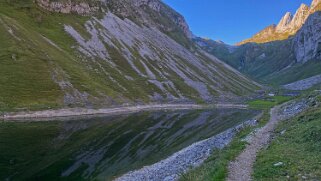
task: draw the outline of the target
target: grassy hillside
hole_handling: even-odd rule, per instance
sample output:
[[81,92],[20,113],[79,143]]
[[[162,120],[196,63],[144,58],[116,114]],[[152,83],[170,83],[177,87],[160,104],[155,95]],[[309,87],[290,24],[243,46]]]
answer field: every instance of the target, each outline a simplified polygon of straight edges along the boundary
[[[37,108],[45,106],[55,107],[63,104],[63,92],[57,83],[67,78],[77,90],[93,93],[94,89],[99,89],[112,96],[114,91],[111,91],[108,87],[99,85],[100,80],[90,72],[84,63],[78,61],[71,48],[74,42],[70,37],[65,34],[62,25],[64,23],[69,23],[80,28],[87,18],[70,15],[64,16],[57,14],[51,14],[43,11],[32,4],[25,3],[10,5],[4,1],[1,1],[0,12],[0,27],[1,51],[1,69],[0,74],[1,88],[0,98],[4,109],[11,108],[16,108],[33,106],[29,108]],[[53,40],[61,48],[56,48],[47,38]],[[64,77],[64,72],[68,72],[68,76]]]
[[283,85],[289,83],[295,82],[295,81],[304,79],[317,75],[321,74],[321,62],[318,60],[312,60],[308,62],[303,64],[304,63],[299,63],[280,72],[275,73],[270,75],[265,78],[266,82],[270,82],[276,85]]
[[287,39],[291,36],[293,36],[293,33],[288,32],[284,32],[280,33],[276,32],[275,25],[270,25],[272,26],[269,26],[260,32],[256,34],[252,37],[248,39],[242,41],[237,44],[238,45],[243,45],[249,43],[255,43],[259,44],[271,42],[278,41],[286,40]]
[[239,46],[231,47],[227,45],[214,43],[210,41],[205,42],[206,44],[202,48],[208,52],[216,56],[238,70],[257,81],[265,84],[269,84],[275,86],[283,85],[314,76],[315,75],[321,74],[320,61],[316,60],[312,60],[305,63],[297,63],[291,49],[291,39],[288,40],[271,42],[269,43],[259,44],[251,43]]
[[[45,109],[63,107],[96,107],[117,105],[125,103],[138,103],[184,101],[204,103],[206,99],[218,101],[220,100],[229,101],[241,95],[248,95],[258,88],[255,84],[237,72],[230,69],[218,60],[210,58],[199,52],[194,53],[179,44],[160,32],[156,31],[159,35],[155,35],[154,30],[143,28],[140,24],[134,25],[131,21],[109,16],[107,21],[115,21],[122,28],[132,27],[125,31],[116,27],[112,32],[97,21],[88,16],[81,16],[74,14],[60,14],[47,11],[35,5],[33,1],[9,0],[0,0],[0,61],[0,111]],[[79,48],[89,48],[93,52],[102,51],[96,45],[101,42],[104,52],[109,57],[105,58],[94,55],[88,55],[82,52]],[[65,30],[66,26],[71,27],[88,47],[84,47]],[[120,30],[126,36],[135,41],[133,45],[118,37]],[[90,23],[95,23],[94,27],[100,35],[93,34],[89,28]],[[96,15],[103,19],[105,13],[100,12]],[[138,32],[143,39],[136,38]],[[172,30],[182,35],[182,32]],[[94,37],[99,36],[97,41]],[[180,40],[174,39],[183,44]]]

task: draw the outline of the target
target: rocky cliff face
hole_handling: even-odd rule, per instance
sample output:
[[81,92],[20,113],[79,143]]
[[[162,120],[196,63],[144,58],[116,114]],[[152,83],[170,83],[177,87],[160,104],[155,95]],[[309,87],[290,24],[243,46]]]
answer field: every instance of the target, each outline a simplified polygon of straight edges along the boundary
[[305,5],[306,4],[301,4],[300,8],[297,10],[291,22],[288,26],[287,29],[283,32],[279,32],[282,33],[289,33],[287,34],[292,35],[296,33],[302,26],[303,25],[310,14],[310,10],[309,6]]
[[289,12],[287,12],[284,17],[283,17],[279,23],[276,27],[276,32],[282,32],[286,31],[291,22],[293,18],[291,13]]
[[265,43],[272,42],[278,40],[284,40],[289,38],[292,43],[292,48],[287,50],[294,54],[295,60],[297,62],[306,62],[313,59],[321,59],[320,54],[320,32],[321,12],[320,14],[321,6],[321,0],[313,0],[310,7],[302,3],[300,7],[296,12],[294,16],[292,17],[291,13],[287,12],[283,18],[282,18],[277,26],[270,26],[255,35],[251,38],[240,43],[240,44],[244,44],[250,42],[261,43]]
[[311,5],[311,9],[315,9],[314,10],[318,8],[319,4],[321,4],[321,0],[313,0],[312,4]]
[[67,14],[73,13],[81,15],[89,15],[97,11],[99,8],[98,4],[94,4],[92,1],[91,4],[89,0],[89,2],[85,1],[76,2],[71,0],[62,1],[42,0],[36,0],[36,3],[41,7],[47,10],[60,13]]
[[303,26],[294,37],[292,42],[295,55],[298,62],[306,62],[313,59],[317,60],[321,60],[321,12],[316,12],[310,16]]
[[47,10],[55,12],[68,14],[73,13],[81,15],[90,15],[96,12],[101,9],[103,12],[110,11],[120,17],[130,19],[139,24],[147,26],[156,28],[166,33],[173,35],[173,37],[178,37],[173,34],[179,34],[182,32],[185,37],[177,41],[186,41],[181,43],[186,43],[187,39],[192,38],[192,34],[183,16],[182,16],[171,8],[166,5],[159,0],[121,0],[123,1],[115,0],[91,0],[87,1],[83,0],[76,1],[68,0],[36,0],[37,4],[41,7]]
[[267,28],[256,34],[251,38],[243,41],[239,43],[239,45],[251,42],[258,43],[264,43],[273,41],[282,40],[289,38],[291,36],[295,35],[302,27],[306,21],[309,16],[320,9],[319,7],[321,3],[321,1],[319,0],[313,0],[313,1],[310,7],[309,6],[305,4],[301,4],[301,5],[296,12],[294,16],[293,16],[288,12],[283,16],[278,25],[274,27],[270,26]]
[[[127,18],[144,25],[150,27],[154,27],[158,29],[167,34],[175,36],[182,32],[189,40],[192,36],[192,34],[187,23],[186,22],[184,17],[168,6],[159,0],[125,0],[121,1],[115,0],[107,0],[106,2],[110,10],[115,14],[122,17]],[[181,40],[175,39],[181,41]]]

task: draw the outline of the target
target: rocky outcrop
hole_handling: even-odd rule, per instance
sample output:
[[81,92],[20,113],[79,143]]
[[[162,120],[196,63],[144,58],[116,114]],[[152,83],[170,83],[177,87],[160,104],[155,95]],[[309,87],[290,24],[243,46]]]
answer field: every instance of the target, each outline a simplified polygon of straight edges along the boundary
[[98,6],[94,6],[91,4],[85,1],[81,2],[76,2],[71,0],[63,1],[42,0],[41,0],[36,0],[36,3],[41,7],[49,11],[56,12],[60,13],[67,14],[73,13],[81,15],[89,15],[98,10],[99,8]]
[[291,13],[289,12],[287,12],[283,18],[281,20],[277,26],[276,29],[277,32],[282,32],[286,31],[288,27],[292,20],[292,18],[293,18]]
[[310,10],[309,6],[305,5],[306,4],[301,4],[300,8],[297,10],[290,24],[289,25],[288,29],[284,32],[281,33],[289,33],[291,35],[295,34],[302,26],[305,22],[307,18],[310,14]]
[[316,12],[312,15],[311,15],[304,25],[300,30],[295,36],[292,43],[297,62],[306,62],[313,59],[320,60],[321,58],[321,12]]
[[[186,21],[184,17],[168,6],[159,0],[125,0],[121,1],[115,0],[106,1],[108,8],[115,14],[122,17],[131,19],[135,19],[135,21],[150,27],[155,27],[159,29],[164,32],[168,32],[170,33],[178,30],[183,32],[186,37],[191,38],[192,34]],[[148,13],[148,9],[153,11]]]
[[287,12],[276,27],[273,25],[266,28],[249,39],[242,42],[239,44],[244,44],[249,42],[262,43],[267,43],[272,41],[288,39],[290,37],[290,41],[292,41],[292,48],[290,51],[294,54],[296,62],[306,62],[312,59],[321,59],[321,35],[320,31],[321,27],[321,15],[319,10],[321,9],[321,0],[313,0],[313,1],[310,7],[302,3],[300,7],[296,12],[294,16],[292,17],[291,13]]
[[121,0],[123,1],[115,0],[87,0],[89,1],[81,0],[77,1],[69,0],[36,0],[36,3],[41,7],[49,11],[66,14],[73,13],[81,15],[91,15],[101,9],[103,12],[110,11],[120,17],[130,19],[139,24],[150,27],[159,29],[159,30],[168,34],[178,34],[182,33],[186,39],[191,39],[193,36],[183,16],[178,13],[174,10],[159,0]]
[[321,0],[313,0],[311,6],[312,11],[313,10],[317,9],[317,7],[321,4]]
[[145,5],[158,12],[160,12],[161,8],[161,3],[159,1],[155,0],[138,0],[134,2],[134,5],[138,7],[140,7],[144,5]]
[[169,7],[158,0],[139,0],[135,3],[139,5],[139,6],[146,5],[152,9],[159,13],[163,13],[173,21],[184,33],[187,37],[192,38],[192,34],[186,21],[185,22],[185,18]]

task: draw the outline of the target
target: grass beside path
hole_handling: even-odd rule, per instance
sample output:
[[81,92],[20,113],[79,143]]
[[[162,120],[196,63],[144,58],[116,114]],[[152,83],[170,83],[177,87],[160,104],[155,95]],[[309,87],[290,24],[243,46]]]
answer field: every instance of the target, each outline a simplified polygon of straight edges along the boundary
[[[244,141],[242,141],[248,134],[252,132],[254,128],[247,128],[239,133],[227,147],[221,150],[216,150],[201,166],[183,175],[180,180],[183,181],[205,181],[210,180],[208,181],[216,180],[214,181],[226,180],[228,173],[228,166],[231,160],[234,160],[246,147],[247,143]],[[259,125],[256,127],[262,127],[267,123],[270,118],[270,114],[269,113],[271,108],[277,105],[279,105],[292,99],[294,97],[278,96],[274,96],[276,97],[271,97],[264,99],[259,100],[255,100],[248,102],[249,108],[263,110],[264,112],[263,116],[259,120]]]
[[[290,180],[321,180],[321,108],[320,106],[315,108],[300,116],[288,120],[281,123],[275,131],[276,137],[271,144],[266,150],[262,150],[259,154],[254,169],[254,176],[255,180]],[[275,166],[278,162],[280,166]]]
[[248,103],[249,107],[253,109],[270,109],[275,106],[281,104],[290,100],[294,98],[293,97],[285,96],[276,96],[274,97],[270,97],[262,99],[253,100],[249,102]]
[[[214,151],[210,157],[199,167],[183,175],[180,180],[183,181],[211,181],[213,180],[218,181],[223,180],[227,177],[228,171],[228,165],[230,161],[236,158],[245,148],[247,144],[243,139],[254,129],[250,127],[241,131],[225,149],[219,150]],[[264,110],[263,116],[259,119],[259,123],[258,127],[264,126],[269,119],[269,112]]]

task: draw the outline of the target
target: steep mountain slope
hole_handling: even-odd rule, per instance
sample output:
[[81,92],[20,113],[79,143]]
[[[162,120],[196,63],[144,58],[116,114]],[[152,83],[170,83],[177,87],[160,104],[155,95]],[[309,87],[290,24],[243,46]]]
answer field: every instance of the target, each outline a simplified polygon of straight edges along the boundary
[[120,1],[112,0],[88,0],[90,1],[82,0],[73,1],[69,0],[60,0],[56,1],[48,0],[36,0],[37,4],[42,7],[50,11],[66,14],[72,13],[76,14],[85,15],[98,15],[103,16],[106,9],[107,9],[122,19],[126,18],[129,19],[137,24],[143,25],[149,27],[154,27],[166,34],[180,43],[186,46],[191,46],[189,38],[193,36],[189,29],[189,27],[185,20],[183,16],[179,14],[165,4],[158,0],[124,0]]
[[113,106],[128,103],[173,102],[201,102],[234,101],[239,100],[241,95],[248,95],[258,88],[256,84],[216,58],[195,47],[190,40],[192,36],[183,17],[158,0],[126,0],[121,3],[115,0],[101,1],[70,1],[66,0],[50,1],[46,0],[32,1],[13,0],[9,1],[0,0],[0,38],[1,42],[0,47],[0,110],[21,109],[43,109],[67,106],[84,106],[88,107],[103,106]]
[[317,59],[320,60],[321,58],[321,31],[320,33],[321,25],[321,12],[314,12],[316,13],[312,14],[302,27],[293,38],[293,50],[295,55],[298,62],[306,62],[313,59]]
[[[257,80],[266,83],[277,85],[282,85],[287,84],[321,74],[321,59],[320,55],[321,49],[320,45],[321,39],[320,25],[321,23],[321,12],[317,10],[321,8],[321,2],[314,0],[309,11],[309,15],[305,18],[307,6],[302,5],[297,12],[294,18],[288,13],[283,17],[278,26],[272,26],[258,34],[255,36],[269,42],[263,43],[248,43],[237,46],[231,46],[215,44],[201,39],[195,40],[200,45],[199,41],[204,42],[202,48],[226,62],[235,68]],[[284,36],[284,40],[273,41],[280,35]],[[292,36],[288,37],[288,34],[296,33]]]
[[258,81],[265,83],[276,83],[276,82],[268,80],[268,77],[272,75],[285,69],[294,62],[294,55],[289,51],[279,51],[282,50],[287,50],[291,49],[291,42],[289,41],[268,43],[262,44],[257,44],[251,43],[240,46],[233,46],[222,44],[217,44],[212,41],[208,41],[199,39],[195,41],[198,44],[202,44],[202,48],[209,53],[214,55],[240,71]]

